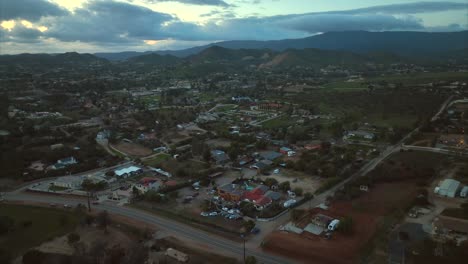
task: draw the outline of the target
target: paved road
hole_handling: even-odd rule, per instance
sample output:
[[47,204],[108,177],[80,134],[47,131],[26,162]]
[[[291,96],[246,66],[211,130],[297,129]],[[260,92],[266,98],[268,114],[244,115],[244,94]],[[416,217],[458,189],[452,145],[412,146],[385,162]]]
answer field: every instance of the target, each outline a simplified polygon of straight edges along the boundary
[[[223,252],[241,259],[243,255],[243,247],[242,243],[235,242],[200,230],[175,221],[154,215],[137,209],[118,206],[111,204],[100,204],[93,207],[100,210],[106,210],[110,213],[138,220],[156,226],[162,230],[177,237],[184,238],[206,245],[214,252]],[[80,203],[84,204],[86,200],[82,199],[72,198],[63,196],[39,195],[22,192],[16,192],[4,193],[4,198],[9,201],[15,201],[41,203],[45,203],[68,204],[74,206]],[[246,256],[255,256],[260,263],[269,263],[273,264],[288,263],[294,263],[294,261],[285,258],[269,254],[256,249],[246,249]]]

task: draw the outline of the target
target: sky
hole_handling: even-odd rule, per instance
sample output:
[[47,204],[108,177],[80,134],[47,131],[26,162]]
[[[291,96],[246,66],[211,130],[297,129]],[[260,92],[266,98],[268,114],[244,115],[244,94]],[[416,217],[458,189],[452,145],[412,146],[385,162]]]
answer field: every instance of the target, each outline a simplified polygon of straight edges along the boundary
[[292,38],[301,38],[326,32],[359,30],[374,31],[416,31],[439,32],[468,30],[468,0],[438,1],[394,0],[208,0],[0,0],[0,54],[80,52],[106,52],[181,49],[224,40],[270,40]]

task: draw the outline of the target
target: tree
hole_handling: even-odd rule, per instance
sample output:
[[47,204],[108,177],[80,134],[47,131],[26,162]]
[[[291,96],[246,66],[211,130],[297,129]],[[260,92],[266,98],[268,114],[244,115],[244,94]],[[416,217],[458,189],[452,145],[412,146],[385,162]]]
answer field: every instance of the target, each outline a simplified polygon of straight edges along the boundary
[[242,224],[243,229],[248,233],[249,232],[255,227],[255,222],[251,220],[247,220],[249,221],[244,221]]
[[68,234],[67,239],[69,244],[72,245],[76,243],[80,240],[80,236],[76,233],[72,232],[73,233]]
[[286,191],[290,190],[290,182],[288,181],[286,181],[279,184],[279,189],[283,191],[284,192],[288,192]]
[[85,179],[82,183],[82,189],[86,191],[87,192],[87,196],[88,210],[91,211],[91,207],[90,198],[96,192],[102,190],[106,187],[107,183],[104,181],[103,181],[96,183],[89,179]]
[[6,234],[7,233],[11,230],[13,229],[14,225],[14,220],[8,216],[0,216],[0,235]]
[[39,264],[43,263],[46,257],[46,255],[42,252],[34,249],[29,251],[25,254],[24,253],[22,260],[23,264]]
[[298,196],[302,196],[303,194],[303,189],[299,187],[295,187],[297,188],[294,188],[294,193]]
[[278,185],[278,181],[274,178],[267,178],[264,180],[264,184],[268,186],[269,187],[273,186],[274,185]]
[[245,260],[245,263],[248,264],[255,264],[257,263],[257,259],[253,256],[247,256]]
[[291,218],[293,221],[297,221],[303,216],[304,212],[304,211],[296,209],[292,209],[294,210],[291,210]]
[[354,222],[352,218],[353,217],[347,216],[341,219],[340,218],[340,222],[338,226],[338,231],[339,231],[344,234],[346,234],[348,235],[353,233],[353,228]]
[[210,161],[212,157],[211,156],[211,152],[209,148],[205,148],[204,152],[203,153],[203,159],[207,162],[209,162]]
[[110,223],[110,218],[108,213],[105,209],[104,211],[101,211],[97,216],[96,220],[99,226],[104,229],[107,234],[107,228]]

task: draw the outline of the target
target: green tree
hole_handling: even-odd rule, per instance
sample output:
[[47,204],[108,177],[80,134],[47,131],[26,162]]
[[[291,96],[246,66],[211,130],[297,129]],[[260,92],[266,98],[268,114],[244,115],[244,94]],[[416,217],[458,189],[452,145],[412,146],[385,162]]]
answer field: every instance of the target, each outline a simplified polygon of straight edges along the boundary
[[284,192],[285,192],[291,189],[290,186],[290,182],[288,181],[286,181],[279,184],[279,189],[283,191]]
[[295,187],[297,188],[293,188],[295,189],[293,190],[296,195],[298,196],[302,196],[303,194],[303,189],[299,187]]
[[88,210],[91,211],[91,208],[90,197],[94,195],[95,192],[102,190],[106,187],[107,183],[104,181],[98,182],[96,183],[89,179],[85,179],[82,183],[82,189],[86,191],[87,193]]
[[204,152],[203,153],[203,159],[207,162],[209,162],[211,159],[211,152],[209,148],[205,148]]
[[291,218],[293,221],[297,221],[303,216],[304,212],[303,210],[293,209],[290,214],[291,214]]
[[105,233],[107,233],[107,228],[111,221],[108,213],[105,209],[104,211],[102,211],[97,215],[96,220],[99,226],[104,229]]
[[255,264],[257,263],[257,259],[253,256],[247,256],[245,260],[245,263],[248,264]]
[[347,216],[341,219],[340,218],[340,222],[338,226],[338,231],[344,234],[346,234],[348,235],[353,233],[353,230],[354,222],[352,218],[353,217]]
[[80,241],[80,237],[77,233],[71,232],[73,233],[68,234],[67,239],[69,244],[72,245]]

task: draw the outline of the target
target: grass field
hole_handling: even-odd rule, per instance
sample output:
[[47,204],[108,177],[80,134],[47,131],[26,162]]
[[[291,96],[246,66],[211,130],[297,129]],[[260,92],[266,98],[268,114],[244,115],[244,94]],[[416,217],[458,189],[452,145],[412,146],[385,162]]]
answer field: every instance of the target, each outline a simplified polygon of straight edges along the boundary
[[286,116],[282,116],[262,123],[262,127],[266,129],[274,129],[278,128],[287,127],[294,124],[295,122],[295,120],[290,117]]
[[[28,206],[2,204],[0,207],[0,216],[7,216],[14,220],[14,228],[7,234],[0,236],[0,248],[8,250],[13,256],[20,254],[28,249],[39,245],[42,243],[55,237],[63,235],[73,230],[78,225],[78,217],[70,212],[57,209]],[[26,223],[30,220],[30,225]]]
[[143,162],[146,166],[158,166],[163,162],[168,160],[172,157],[170,155],[165,153],[161,153],[161,154],[155,156],[151,158],[147,159]]
[[428,83],[438,81],[451,81],[468,80],[467,73],[463,72],[424,72],[419,73],[414,73],[402,75],[393,75],[374,77],[366,79],[362,81],[353,82],[341,81],[330,82],[323,87],[326,89],[332,89],[342,91],[351,91],[364,90],[368,88],[366,82],[378,82],[380,81],[395,82],[393,83],[400,82],[405,85],[412,85],[417,84]]

